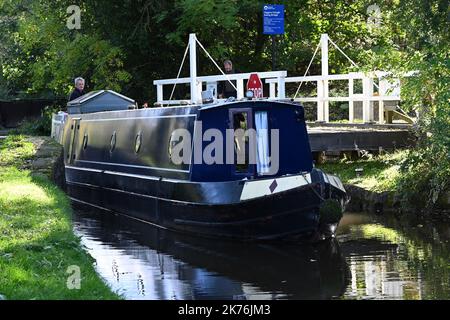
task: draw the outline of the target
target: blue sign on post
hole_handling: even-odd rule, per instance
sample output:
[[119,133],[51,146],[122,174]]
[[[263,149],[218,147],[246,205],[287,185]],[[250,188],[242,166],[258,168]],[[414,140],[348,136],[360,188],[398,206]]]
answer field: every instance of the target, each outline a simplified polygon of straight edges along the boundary
[[274,35],[280,34],[284,34],[284,5],[263,5],[263,34]]

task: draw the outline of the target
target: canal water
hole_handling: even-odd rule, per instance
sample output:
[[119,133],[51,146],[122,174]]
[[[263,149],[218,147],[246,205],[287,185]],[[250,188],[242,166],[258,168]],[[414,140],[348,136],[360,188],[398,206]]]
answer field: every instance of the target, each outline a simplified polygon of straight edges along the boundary
[[75,233],[81,237],[82,243],[96,261],[96,269],[114,291],[128,299],[235,299],[240,300],[263,299],[450,299],[450,225],[426,222],[409,218],[377,216],[364,213],[346,213],[342,220],[335,240],[312,245],[273,243],[259,243],[249,244],[188,236],[161,230],[147,224],[112,214],[77,206],[73,217]]

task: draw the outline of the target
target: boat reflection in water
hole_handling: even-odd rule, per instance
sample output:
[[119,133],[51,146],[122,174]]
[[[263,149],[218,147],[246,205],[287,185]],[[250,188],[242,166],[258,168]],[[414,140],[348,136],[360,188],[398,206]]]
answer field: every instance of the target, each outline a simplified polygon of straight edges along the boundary
[[97,261],[97,270],[114,290],[128,299],[328,299],[341,296],[345,291],[347,284],[347,273],[348,269],[336,240],[331,240],[312,245],[304,244],[272,243],[243,243],[188,236],[167,231],[117,215],[105,214],[83,206],[77,206],[74,216],[74,228],[89,252]]

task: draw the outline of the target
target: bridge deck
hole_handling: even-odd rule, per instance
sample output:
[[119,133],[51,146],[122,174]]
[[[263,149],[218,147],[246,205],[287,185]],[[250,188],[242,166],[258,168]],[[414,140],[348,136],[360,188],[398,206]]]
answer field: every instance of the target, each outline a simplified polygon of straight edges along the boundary
[[411,129],[411,125],[399,124],[379,125],[381,124],[347,124],[325,123],[308,123],[308,131],[310,139],[311,148],[313,152],[325,151],[334,152],[360,150],[380,150],[380,148],[385,150],[409,147],[415,145],[415,139]]

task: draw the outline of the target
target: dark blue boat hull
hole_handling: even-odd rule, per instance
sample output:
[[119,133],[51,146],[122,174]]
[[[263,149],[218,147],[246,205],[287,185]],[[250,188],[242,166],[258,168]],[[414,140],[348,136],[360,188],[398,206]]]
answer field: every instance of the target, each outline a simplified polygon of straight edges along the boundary
[[322,183],[318,180],[292,189],[247,200],[240,200],[244,186],[242,181],[210,183],[177,182],[126,175],[110,174],[104,172],[92,173],[68,167],[66,171],[68,191],[72,199],[131,217],[166,229],[211,237],[232,238],[247,240],[295,239],[300,238],[325,238],[333,235],[338,222],[325,224],[321,223],[319,209],[324,200],[324,196],[338,200],[344,206],[347,200],[344,192],[328,183]]

